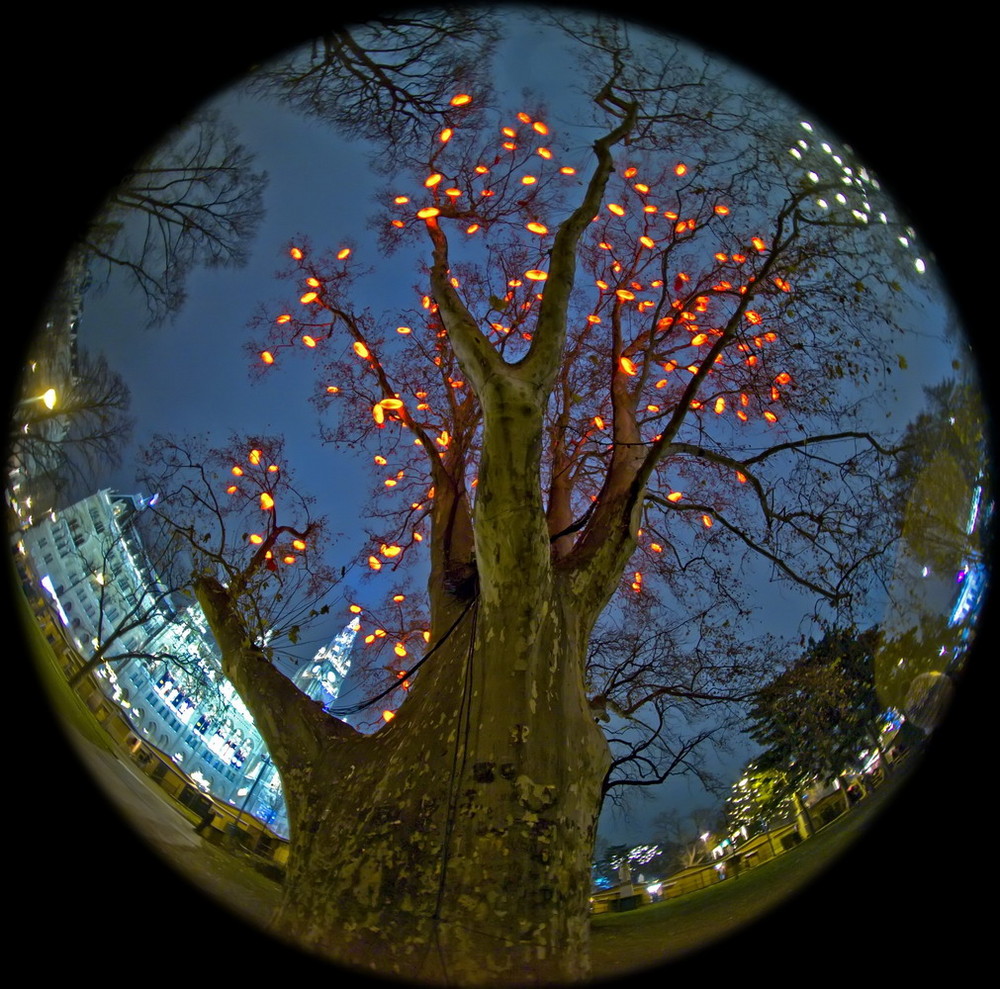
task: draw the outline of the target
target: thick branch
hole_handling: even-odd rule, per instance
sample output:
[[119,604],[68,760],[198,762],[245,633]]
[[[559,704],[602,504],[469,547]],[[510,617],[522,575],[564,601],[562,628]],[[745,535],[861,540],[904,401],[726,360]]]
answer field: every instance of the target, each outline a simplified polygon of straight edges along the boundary
[[223,657],[223,672],[233,684],[251,712],[272,756],[283,773],[298,768],[308,769],[331,741],[349,741],[361,737],[357,731],[344,722],[325,713],[321,706],[300,691],[270,663],[264,653],[252,643],[241,623],[229,591],[212,577],[201,577],[196,580],[195,591]]
[[549,272],[530,349],[518,366],[520,374],[543,387],[549,388],[560,370],[568,318],[568,308],[578,262],[577,250],[581,236],[598,212],[605,188],[614,166],[611,149],[631,132],[636,123],[637,104],[629,104],[620,124],[593,144],[593,148],[597,161],[583,199],[574,211],[559,225],[550,254]]

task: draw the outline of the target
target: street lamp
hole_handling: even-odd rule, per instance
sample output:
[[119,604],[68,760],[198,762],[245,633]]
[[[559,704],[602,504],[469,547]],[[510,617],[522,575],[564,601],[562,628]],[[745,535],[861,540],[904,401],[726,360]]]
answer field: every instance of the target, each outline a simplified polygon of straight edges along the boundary
[[18,408],[36,401],[40,401],[45,405],[47,409],[51,410],[55,407],[57,400],[57,391],[53,388],[49,388],[42,394],[23,399],[18,402]]

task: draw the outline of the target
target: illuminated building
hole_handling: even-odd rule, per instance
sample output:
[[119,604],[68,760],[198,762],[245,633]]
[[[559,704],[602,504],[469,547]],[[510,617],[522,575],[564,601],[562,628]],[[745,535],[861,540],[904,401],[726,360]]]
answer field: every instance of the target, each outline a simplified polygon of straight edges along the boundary
[[297,687],[313,699],[322,703],[324,710],[328,710],[338,696],[340,688],[348,672],[350,665],[350,654],[353,643],[360,626],[360,619],[356,616],[349,624],[324,647],[319,650],[311,661],[295,675],[294,682]]
[[222,672],[219,653],[199,603],[180,603],[165,585],[149,557],[136,523],[143,510],[155,500],[103,490],[53,514],[18,536],[39,583],[84,662],[104,646],[103,662],[93,672],[103,692],[122,708],[136,735],[165,754],[205,792],[266,822],[276,833],[287,836],[287,815],[276,771],[249,711]]
[[[955,577],[955,583],[960,586],[948,620],[949,626],[973,626],[984,598],[987,582],[987,573],[986,566],[981,554],[970,552],[964,560]],[[971,538],[987,521],[992,512],[992,503],[983,504],[983,487],[977,484],[972,495],[966,527],[966,535]]]

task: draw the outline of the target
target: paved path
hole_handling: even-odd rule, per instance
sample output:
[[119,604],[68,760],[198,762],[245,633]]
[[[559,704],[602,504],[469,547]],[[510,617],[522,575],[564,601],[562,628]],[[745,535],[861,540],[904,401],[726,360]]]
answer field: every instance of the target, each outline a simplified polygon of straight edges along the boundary
[[74,746],[84,764],[105,791],[113,805],[133,830],[182,876],[241,918],[261,927],[265,927],[280,897],[280,885],[259,873],[249,864],[202,839],[194,830],[194,824],[125,756],[102,750],[85,739],[78,738]]

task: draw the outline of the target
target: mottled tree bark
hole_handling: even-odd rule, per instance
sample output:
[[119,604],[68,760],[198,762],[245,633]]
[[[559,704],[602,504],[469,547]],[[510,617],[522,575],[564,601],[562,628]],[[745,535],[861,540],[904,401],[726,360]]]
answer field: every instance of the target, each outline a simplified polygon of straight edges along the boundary
[[462,984],[530,984],[583,979],[588,973],[590,862],[609,750],[584,695],[584,671],[588,639],[635,541],[625,521],[584,564],[553,555],[538,480],[545,382],[527,381],[515,372],[489,375],[480,384],[485,426],[473,526],[475,580],[456,591],[441,572],[430,576],[433,612],[459,616],[450,634],[437,619],[429,647],[439,646],[413,680],[406,703],[383,729],[367,737],[327,714],[285,679],[250,642],[240,622],[236,588],[203,578],[197,593],[223,654],[223,669],[247,703],[281,773],[289,811],[292,843],[284,896],[273,925],[279,936],[337,962],[410,978]]
[[[225,669],[252,710],[282,775],[292,828],[292,846],[283,899],[272,926],[277,935],[336,962],[419,980],[463,984],[525,984],[582,979],[589,973],[588,930],[591,857],[603,779],[610,761],[606,742],[589,711],[581,680],[587,634],[558,579],[547,594],[526,588],[506,601],[473,603],[454,633],[415,679],[410,696],[395,718],[375,735],[363,736],[328,715],[297,690],[239,635],[224,589],[203,584],[198,595],[223,648]],[[533,630],[528,641],[516,630],[527,623]]]

